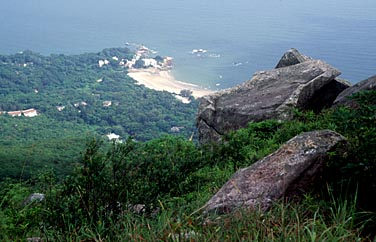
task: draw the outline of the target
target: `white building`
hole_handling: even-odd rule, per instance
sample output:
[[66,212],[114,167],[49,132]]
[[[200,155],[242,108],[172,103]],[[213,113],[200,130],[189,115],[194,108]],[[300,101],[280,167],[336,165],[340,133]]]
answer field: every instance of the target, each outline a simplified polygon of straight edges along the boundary
[[9,115],[13,117],[23,116],[22,115],[22,111],[9,111],[8,114]]
[[106,60],[99,60],[98,63],[99,67],[101,67],[105,65],[108,65],[110,62],[109,61],[105,59]]
[[22,113],[25,117],[33,117],[38,116],[37,110],[33,109],[29,109],[27,110],[23,110]]
[[147,67],[151,66],[152,67],[158,67],[158,63],[155,59],[149,58],[145,58],[144,60],[143,58],[144,64],[144,66]]
[[103,101],[103,107],[108,107],[112,105],[112,101]]
[[65,106],[58,106],[56,107],[59,112],[63,111],[65,108]]
[[119,140],[120,137],[121,136],[114,133],[110,133],[105,136],[107,136],[109,140]]

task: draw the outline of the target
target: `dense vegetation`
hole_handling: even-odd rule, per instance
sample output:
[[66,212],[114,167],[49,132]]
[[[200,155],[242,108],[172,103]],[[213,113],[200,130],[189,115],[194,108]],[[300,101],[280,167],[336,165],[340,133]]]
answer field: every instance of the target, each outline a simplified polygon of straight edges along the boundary
[[[26,181],[4,180],[1,185],[0,240],[21,240],[33,236],[55,241],[237,241],[347,241],[372,240],[375,230],[375,201],[368,195],[376,192],[376,122],[376,91],[370,91],[354,96],[359,104],[357,109],[342,107],[317,114],[310,112],[304,113],[297,111],[294,120],[281,122],[271,120],[258,123],[250,123],[248,127],[229,134],[223,144],[199,146],[185,138],[166,136],[146,142],[135,142],[129,139],[123,144],[114,144],[110,147],[103,146],[101,142],[95,139],[89,140],[75,171],[62,182],[57,182],[53,170],[48,170]],[[203,215],[199,209],[223,184],[236,169],[249,165],[278,148],[283,143],[299,133],[319,129],[329,129],[337,131],[348,138],[349,144],[332,153],[322,180],[299,204],[292,201],[281,201],[273,206],[266,214],[259,211],[241,211],[222,217]],[[46,193],[46,200],[25,203],[25,198],[32,192]],[[145,204],[143,211],[138,211],[136,204]]]
[[[8,56],[0,55],[0,177],[29,178],[37,171],[46,166],[51,167],[62,177],[71,172],[75,162],[85,146],[85,140],[89,137],[103,136],[109,133],[115,133],[125,140],[129,137],[139,141],[145,141],[168,134],[172,134],[171,127],[180,127],[179,135],[190,137],[194,130],[194,116],[197,109],[197,102],[193,99],[190,104],[184,104],[167,92],[158,92],[135,84],[134,80],[127,76],[127,69],[119,65],[120,60],[127,60],[133,58],[133,53],[125,48],[113,48],[104,50],[98,53],[89,53],[78,55],[56,55],[44,56],[30,51],[26,51]],[[12,117],[1,112],[6,111],[26,110],[32,108],[36,109],[40,115],[36,117]],[[99,66],[99,60],[108,60],[108,65]]]

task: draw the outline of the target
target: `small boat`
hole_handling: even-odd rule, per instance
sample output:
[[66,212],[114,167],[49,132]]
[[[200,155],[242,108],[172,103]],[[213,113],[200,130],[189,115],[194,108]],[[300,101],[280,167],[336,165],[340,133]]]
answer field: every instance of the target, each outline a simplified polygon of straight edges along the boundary
[[199,48],[201,49],[193,49],[191,53],[194,54],[206,53],[208,51],[204,49]]

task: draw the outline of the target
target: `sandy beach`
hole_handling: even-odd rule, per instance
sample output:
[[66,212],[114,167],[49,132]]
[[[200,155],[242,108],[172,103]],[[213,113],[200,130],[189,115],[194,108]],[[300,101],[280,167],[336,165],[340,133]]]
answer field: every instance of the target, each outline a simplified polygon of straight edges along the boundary
[[214,91],[202,88],[196,85],[176,80],[171,74],[171,72],[167,70],[160,70],[156,68],[149,68],[145,69],[129,69],[128,75],[132,78],[137,81],[137,84],[141,84],[146,86],[148,88],[160,91],[166,91],[172,93],[179,94],[181,90],[185,90],[187,89],[192,91],[192,95],[196,98],[204,96],[213,93]]

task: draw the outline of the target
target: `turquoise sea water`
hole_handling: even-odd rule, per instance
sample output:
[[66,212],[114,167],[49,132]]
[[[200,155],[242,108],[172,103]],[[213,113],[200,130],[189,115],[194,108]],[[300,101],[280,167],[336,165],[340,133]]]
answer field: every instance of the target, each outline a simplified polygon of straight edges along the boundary
[[[255,71],[273,68],[283,53],[292,46],[305,54],[326,61],[342,71],[342,77],[354,83],[376,74],[376,0],[370,0],[255,0],[139,0],[135,1],[125,0],[0,0],[0,53],[9,54],[28,49],[44,54],[55,53],[76,54],[84,52],[96,52],[104,48],[124,46],[126,42],[143,44],[158,51],[162,55],[174,56],[174,74],[177,79],[202,85],[213,89],[229,87],[249,79]],[[194,48],[208,50],[199,56],[191,53]]]

